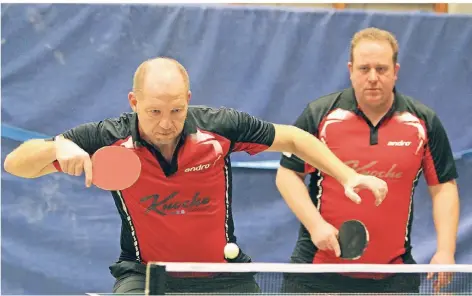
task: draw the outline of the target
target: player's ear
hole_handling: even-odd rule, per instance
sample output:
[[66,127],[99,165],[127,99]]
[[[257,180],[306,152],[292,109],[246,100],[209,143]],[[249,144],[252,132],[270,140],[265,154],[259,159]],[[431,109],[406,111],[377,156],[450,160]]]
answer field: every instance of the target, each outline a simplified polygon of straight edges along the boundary
[[398,73],[400,69],[400,64],[398,63],[396,63],[394,69],[394,77],[396,81],[398,77]]
[[191,91],[189,89],[188,94],[187,103],[189,103],[192,95]]
[[350,79],[352,80],[353,70],[353,64],[350,60],[350,62],[348,62],[347,67],[348,65],[348,70]]
[[353,66],[352,62],[348,62],[348,65],[347,63],[349,73],[352,74]]
[[137,103],[137,99],[135,94],[133,93],[135,92],[129,92],[128,97],[129,102],[131,109],[135,112],[137,112],[137,106],[136,108]]

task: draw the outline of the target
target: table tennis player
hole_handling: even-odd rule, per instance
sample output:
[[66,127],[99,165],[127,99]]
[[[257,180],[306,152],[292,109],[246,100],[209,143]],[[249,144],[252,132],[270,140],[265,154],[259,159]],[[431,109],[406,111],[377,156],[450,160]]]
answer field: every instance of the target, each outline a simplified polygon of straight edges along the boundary
[[[438,117],[433,110],[396,90],[395,84],[400,66],[397,62],[398,45],[394,35],[389,32],[375,28],[368,28],[355,34],[352,40],[350,61],[348,65],[352,88],[329,94],[310,103],[296,121],[295,126],[315,135],[331,149],[335,155],[360,173],[377,176],[386,181],[389,189],[386,200],[378,208],[371,205],[369,191],[362,195],[363,203],[354,205],[342,199],[343,191],[332,177],[311,167],[294,155],[282,155],[281,163],[276,180],[277,187],[290,206],[295,207],[294,200],[301,204],[311,200],[318,210],[311,210],[311,216],[315,218],[301,226],[297,243],[291,257],[291,263],[313,263],[342,264],[357,263],[380,264],[415,264],[412,256],[411,229],[413,218],[413,200],[414,190],[423,172],[432,197],[433,215],[437,233],[437,249],[431,260],[432,264],[454,264],[459,210],[458,190],[455,180],[458,176],[447,135]],[[286,274],[283,292],[304,293],[378,293],[382,292],[413,293],[418,292],[420,281],[419,276],[400,274],[391,276],[366,274],[292,275]],[[364,254],[357,260],[342,259],[334,249],[336,233],[341,224],[348,219],[356,219],[364,223],[369,233],[370,240]],[[438,289],[448,284],[451,274],[441,274],[441,278],[434,274],[434,287]],[[303,181],[308,174],[312,177],[308,191]]]
[[[232,109],[189,106],[191,96],[188,74],[184,67],[173,59],[160,57],[143,62],[135,72],[133,88],[127,97],[133,112],[123,114],[119,117],[80,125],[48,140],[33,139],[23,143],[8,155],[4,165],[6,171],[20,177],[33,178],[60,171],[76,177],[85,171],[87,187],[93,181],[90,156],[102,147],[120,145],[132,149],[141,160],[141,175],[133,185],[123,190],[111,191],[122,220],[121,253],[116,263],[110,266],[111,273],[116,278],[113,293],[143,293],[145,286],[145,263],[152,261],[179,262],[227,262],[222,254],[226,244],[236,242],[231,207],[231,169],[229,156],[231,152],[243,151],[252,155],[265,151],[285,151],[299,155],[302,159],[332,176],[344,186],[347,199],[353,207],[360,197],[354,192],[357,187],[369,188],[380,202],[385,197],[387,189],[385,182],[376,177],[359,174],[343,163],[315,137],[295,127],[273,124]],[[259,288],[252,275],[227,277],[199,273],[173,275],[168,282],[169,292],[258,292]],[[235,262],[251,262],[250,258],[241,250]],[[305,215],[304,220],[309,222],[313,217]]]

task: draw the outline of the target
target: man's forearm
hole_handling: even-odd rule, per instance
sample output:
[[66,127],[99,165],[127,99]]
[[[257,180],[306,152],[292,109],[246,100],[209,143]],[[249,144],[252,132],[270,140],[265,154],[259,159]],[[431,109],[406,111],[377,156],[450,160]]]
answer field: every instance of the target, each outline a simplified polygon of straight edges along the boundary
[[25,142],[9,154],[7,156],[4,163],[5,170],[11,174],[25,178],[33,178],[47,166],[56,160],[55,143],[51,141],[45,141],[41,139],[33,139]]
[[276,183],[277,188],[289,207],[306,229],[311,233],[318,223],[318,222],[323,220],[319,212],[311,200],[307,189],[302,179],[295,173],[285,168],[281,167],[277,172]]
[[446,252],[454,255],[456,248],[456,244],[459,215],[459,199],[457,194],[449,194],[446,192],[442,192],[433,196],[433,217],[437,233],[437,252]]
[[298,129],[295,131],[297,139],[294,144],[294,151],[293,153],[314,167],[335,178],[342,184],[343,184],[357,173],[351,168],[345,164],[323,143],[315,137],[301,130]]

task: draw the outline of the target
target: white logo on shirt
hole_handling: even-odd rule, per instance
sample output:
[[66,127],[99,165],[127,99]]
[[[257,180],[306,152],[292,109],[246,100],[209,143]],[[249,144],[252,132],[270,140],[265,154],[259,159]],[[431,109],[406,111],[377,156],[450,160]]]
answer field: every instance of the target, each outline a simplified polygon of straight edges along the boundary
[[400,140],[402,141],[389,141],[387,145],[390,146],[410,146],[411,144],[411,142],[410,141],[406,141]]
[[193,172],[202,171],[207,169],[210,168],[211,165],[209,164],[201,164],[198,166],[187,168],[183,171],[188,172]]

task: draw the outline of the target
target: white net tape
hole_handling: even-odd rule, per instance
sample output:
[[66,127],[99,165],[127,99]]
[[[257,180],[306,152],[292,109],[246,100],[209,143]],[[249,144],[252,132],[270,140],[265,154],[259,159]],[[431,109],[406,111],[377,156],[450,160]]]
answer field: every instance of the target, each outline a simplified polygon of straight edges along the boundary
[[281,272],[288,273],[372,273],[418,273],[437,272],[472,273],[472,265],[466,264],[447,265],[431,264],[298,264],[276,263],[236,263],[232,264],[224,263],[190,263],[168,262],[154,262],[150,264],[165,266],[166,272],[248,272],[277,273]]

